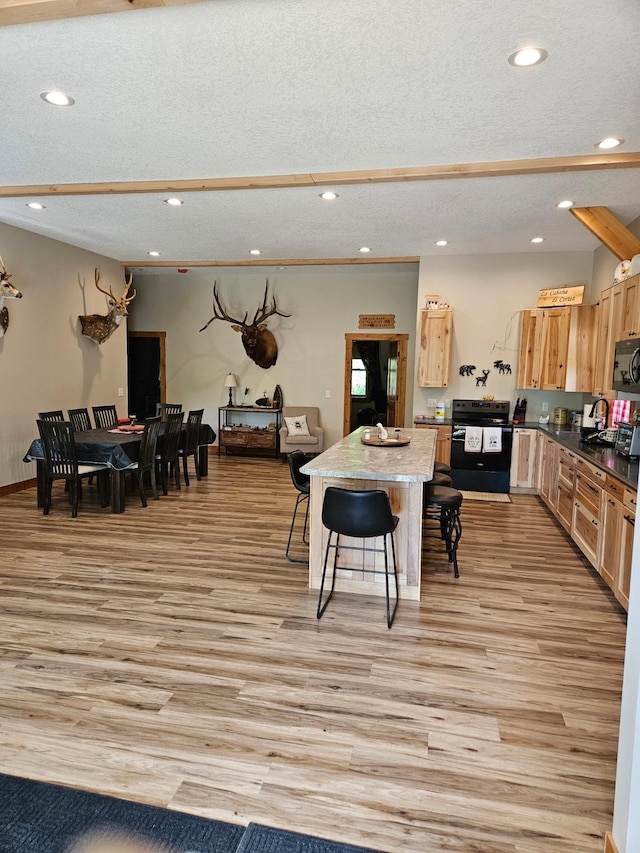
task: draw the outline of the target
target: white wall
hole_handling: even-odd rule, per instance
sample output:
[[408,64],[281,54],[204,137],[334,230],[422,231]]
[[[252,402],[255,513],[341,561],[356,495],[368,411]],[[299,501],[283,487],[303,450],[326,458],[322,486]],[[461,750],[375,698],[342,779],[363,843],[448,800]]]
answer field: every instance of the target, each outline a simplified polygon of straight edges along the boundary
[[406,423],[411,424],[412,383],[414,356],[417,265],[383,265],[379,267],[341,266],[296,267],[285,270],[269,270],[270,294],[275,293],[279,310],[291,314],[290,318],[271,316],[266,324],[275,335],[279,349],[277,364],[267,370],[257,367],[246,355],[239,335],[226,321],[214,320],[205,332],[198,331],[213,315],[212,288],[216,280],[222,303],[229,315],[242,318],[247,310],[251,320],[264,296],[265,271],[252,269],[191,271],[187,274],[145,272],[134,279],[139,296],[131,307],[129,329],[137,331],[166,331],[167,363],[167,400],[181,402],[186,409],[205,407],[205,419],[217,429],[218,407],[227,404],[229,391],[222,386],[226,373],[235,373],[241,386],[236,392],[236,403],[242,402],[241,389],[251,388],[245,402],[253,402],[265,393],[271,398],[277,383],[282,387],[284,405],[319,406],[327,445],[342,438],[345,348],[345,333],[358,332],[359,314],[395,314],[395,332],[410,334]]
[[[525,308],[536,306],[539,290],[581,283],[590,285],[593,256],[592,252],[556,253],[532,253],[427,257],[421,259],[417,302],[418,312],[425,307],[425,295],[436,294],[453,309],[453,348],[450,386],[445,389],[424,389],[416,386],[414,394],[414,414],[430,414],[428,399],[480,398],[484,393],[514,403],[517,397],[527,397],[527,420],[538,420],[543,400],[548,403],[551,414],[557,405],[582,411],[582,394],[574,394],[528,391],[518,393],[515,388],[520,334],[519,312]],[[485,388],[477,387],[474,377],[460,377],[459,369],[462,364],[476,364],[475,376],[481,375],[483,369],[491,370]],[[492,364],[499,359],[511,365],[512,373],[500,375]]]
[[[14,285],[23,293],[23,299],[6,301],[10,319],[9,329],[0,342],[0,486],[16,483],[35,477],[35,465],[21,462],[33,438],[37,437],[36,419],[38,411],[112,403],[118,404],[120,414],[127,415],[126,329],[120,328],[100,347],[80,334],[78,315],[86,313],[106,313],[106,299],[94,287],[94,267],[101,270],[101,285],[119,292],[122,288],[123,277],[120,265],[116,261],[0,223],[0,252]],[[117,398],[117,387],[125,388],[125,397]],[[86,283],[85,293],[80,289],[79,278]]]

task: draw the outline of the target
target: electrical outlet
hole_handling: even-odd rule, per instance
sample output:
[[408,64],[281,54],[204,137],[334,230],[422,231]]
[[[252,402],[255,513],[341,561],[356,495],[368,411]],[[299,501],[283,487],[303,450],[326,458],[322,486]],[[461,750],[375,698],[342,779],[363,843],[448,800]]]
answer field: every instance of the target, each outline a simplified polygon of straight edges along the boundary
[[549,405],[547,401],[543,401],[541,406],[541,410],[546,413],[549,409]]
[[123,397],[124,395],[124,389],[122,388],[118,388],[117,390],[117,394],[119,397]]
[[329,390],[326,390],[325,393],[325,398],[329,399],[331,395]]
[[437,402],[435,398],[429,398],[428,401],[427,405],[430,407],[435,407],[437,404]]

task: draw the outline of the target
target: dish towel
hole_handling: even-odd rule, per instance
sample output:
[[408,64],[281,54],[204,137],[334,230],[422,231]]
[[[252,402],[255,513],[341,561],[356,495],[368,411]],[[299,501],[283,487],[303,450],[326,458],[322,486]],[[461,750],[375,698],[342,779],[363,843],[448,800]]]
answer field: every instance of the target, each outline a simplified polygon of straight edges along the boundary
[[498,453],[502,451],[502,429],[499,427],[485,427],[483,430],[483,448],[485,453]]
[[468,453],[480,453],[482,449],[483,429],[480,427],[465,426],[465,430],[464,451]]

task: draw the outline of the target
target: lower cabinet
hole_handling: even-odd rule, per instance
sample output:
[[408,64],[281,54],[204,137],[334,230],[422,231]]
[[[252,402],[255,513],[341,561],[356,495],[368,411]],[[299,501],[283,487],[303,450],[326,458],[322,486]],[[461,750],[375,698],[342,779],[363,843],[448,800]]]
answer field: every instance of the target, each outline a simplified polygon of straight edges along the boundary
[[537,493],[537,471],[536,467],[537,447],[537,430],[514,427],[513,432],[512,457],[510,473],[510,489],[515,492],[528,493]]
[[452,427],[447,425],[415,424],[416,428],[428,428],[437,430],[436,447],[436,451],[435,460],[450,465],[451,454]]
[[570,536],[610,588],[621,605],[627,610],[630,584],[637,493],[619,480],[542,433],[538,433],[538,490],[541,497]]

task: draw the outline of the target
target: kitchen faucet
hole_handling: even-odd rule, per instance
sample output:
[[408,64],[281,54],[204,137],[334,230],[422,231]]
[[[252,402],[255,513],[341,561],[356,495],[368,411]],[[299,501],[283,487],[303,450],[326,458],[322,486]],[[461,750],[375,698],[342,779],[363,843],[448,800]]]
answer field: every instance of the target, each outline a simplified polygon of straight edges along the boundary
[[605,405],[605,415],[604,424],[601,428],[606,430],[608,426],[609,415],[610,411],[609,403],[607,399],[603,397],[598,397],[595,401],[592,406],[589,416],[590,418],[594,417],[598,403],[603,402]]

